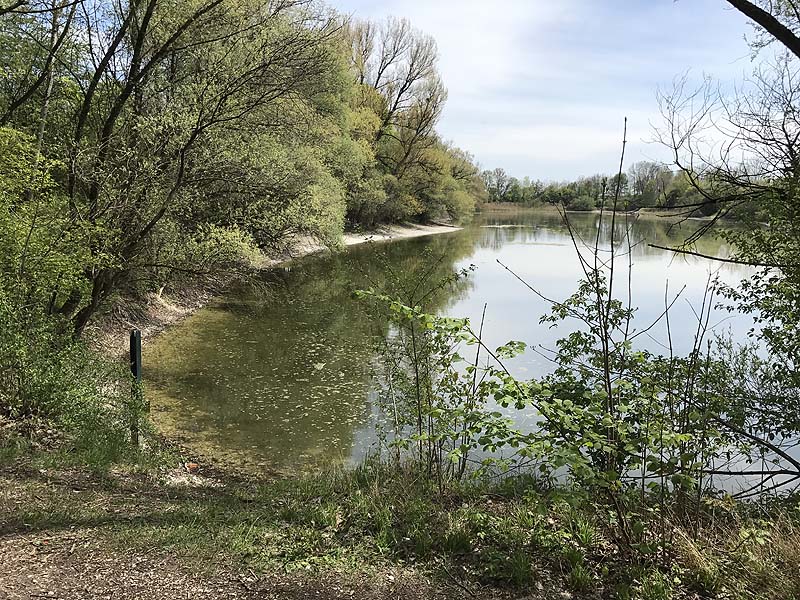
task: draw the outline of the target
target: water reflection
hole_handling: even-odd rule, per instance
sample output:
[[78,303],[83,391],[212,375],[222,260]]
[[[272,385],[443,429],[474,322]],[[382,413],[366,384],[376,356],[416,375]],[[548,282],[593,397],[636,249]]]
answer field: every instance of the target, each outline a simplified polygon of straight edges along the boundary
[[[145,365],[156,422],[168,433],[213,456],[246,464],[291,468],[334,460],[358,460],[374,441],[374,406],[370,381],[371,335],[386,333],[367,318],[363,304],[352,296],[355,290],[371,287],[399,296],[425,273],[432,282],[472,263],[478,268],[471,276],[431,298],[431,310],[478,320],[484,304],[488,304],[485,337],[491,346],[516,338],[535,347],[510,365],[515,374],[522,377],[541,375],[551,368],[546,350],[574,324],[554,330],[538,323],[549,304],[528,291],[498,263],[498,259],[550,298],[562,299],[571,294],[581,273],[572,243],[558,214],[520,212],[482,215],[464,231],[425,238],[356,247],[335,256],[310,257],[294,262],[291,268],[268,272],[258,285],[236,290],[216,305],[198,312],[146,349]],[[635,320],[643,326],[663,312],[666,283],[673,292],[688,286],[673,308],[671,324],[676,353],[690,349],[698,308],[710,272],[732,283],[747,273],[742,268],[691,257],[680,258],[646,244],[675,245],[698,227],[689,221],[677,227],[652,217],[627,224],[638,242],[633,251],[633,303],[640,307]],[[599,221],[596,215],[574,215],[575,231],[590,243],[597,237]],[[718,329],[729,328],[735,337],[743,338],[751,324],[747,319],[717,314]],[[641,345],[657,352],[667,340],[663,325],[638,338]],[[719,243],[705,238],[699,252],[724,255],[728,250]],[[612,231],[606,222],[599,229],[600,239],[607,244]],[[615,225],[615,238],[620,239],[626,225],[622,220]]]

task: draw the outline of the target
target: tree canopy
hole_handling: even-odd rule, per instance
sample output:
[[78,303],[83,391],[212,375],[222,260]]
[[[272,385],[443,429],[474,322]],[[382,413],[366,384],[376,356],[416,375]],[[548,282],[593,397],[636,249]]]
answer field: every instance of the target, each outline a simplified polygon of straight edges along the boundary
[[3,287],[31,300],[42,314],[65,318],[78,336],[99,308],[117,293],[141,293],[187,274],[237,268],[258,252],[275,252],[297,235],[313,236],[335,246],[346,224],[365,225],[408,219],[458,219],[468,216],[484,192],[472,157],[441,139],[435,129],[447,94],[438,72],[436,43],[404,21],[391,19],[383,23],[354,22],[311,0],[195,0],[180,2],[159,0],[97,1],[33,0],[0,5],[0,63],[0,141],[7,151],[2,167]]

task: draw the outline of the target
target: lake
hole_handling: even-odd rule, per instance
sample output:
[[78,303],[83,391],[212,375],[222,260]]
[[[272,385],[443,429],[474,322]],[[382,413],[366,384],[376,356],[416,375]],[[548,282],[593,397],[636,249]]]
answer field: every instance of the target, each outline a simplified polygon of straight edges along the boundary
[[[553,329],[539,321],[550,304],[529,290],[500,264],[498,260],[548,298],[562,300],[572,294],[582,273],[570,235],[558,214],[541,210],[481,213],[463,230],[433,236],[354,246],[339,253],[305,257],[264,273],[253,283],[230,291],[224,298],[199,311],[145,347],[144,371],[155,422],[166,434],[205,454],[246,467],[292,470],[332,462],[358,461],[375,443],[376,393],[371,373],[375,335],[385,335],[386,328],[369,318],[363,301],[353,297],[357,289],[375,288],[399,296],[422,277],[432,283],[458,270],[475,266],[470,275],[432,297],[430,311],[479,322],[485,304],[484,341],[492,348],[513,339],[526,342],[531,348],[508,365],[514,376],[530,378],[552,370],[547,351],[575,325],[569,321]],[[686,286],[669,312],[674,352],[690,351],[704,294],[710,275],[733,284],[749,273],[744,267],[659,250],[648,245],[676,246],[700,226],[697,222],[675,223],[651,216],[631,220],[633,305],[639,307],[633,325],[643,330],[664,311],[665,301]],[[710,320],[714,332],[743,340],[752,326],[750,318],[715,310]],[[666,353],[667,332],[663,320],[636,341],[639,347]],[[574,230],[588,242],[596,239],[599,215],[570,214]],[[725,256],[729,250],[720,240],[701,238],[696,250],[708,255]],[[627,287],[627,258],[621,258],[618,288]],[[602,245],[609,245],[611,224],[604,222],[599,232]],[[522,427],[534,415],[514,413]],[[615,236],[618,240],[626,223],[619,222]]]

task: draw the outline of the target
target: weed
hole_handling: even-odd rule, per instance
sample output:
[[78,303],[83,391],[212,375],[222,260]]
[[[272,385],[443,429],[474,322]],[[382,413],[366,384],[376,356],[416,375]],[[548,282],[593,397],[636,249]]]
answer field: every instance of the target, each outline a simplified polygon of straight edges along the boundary
[[593,582],[593,578],[587,568],[580,564],[576,564],[572,568],[569,573],[567,581],[568,585],[573,591],[580,592],[585,592],[591,589]]

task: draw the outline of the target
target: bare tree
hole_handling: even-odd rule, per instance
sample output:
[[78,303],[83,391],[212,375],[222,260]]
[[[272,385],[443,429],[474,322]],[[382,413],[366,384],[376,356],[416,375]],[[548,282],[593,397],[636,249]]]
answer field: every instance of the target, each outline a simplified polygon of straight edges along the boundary
[[446,96],[446,92],[439,78],[427,80],[425,87],[421,88],[415,104],[400,114],[395,127],[396,133],[390,135],[399,144],[392,154],[379,154],[378,159],[385,164],[390,164],[391,173],[399,178],[403,176],[410,164],[420,161],[425,150],[429,149],[438,141],[434,129],[437,122],[440,117]]
[[[753,456],[769,456],[769,469],[747,469],[739,473],[761,477],[760,486],[774,488],[800,478],[800,464],[790,451],[798,445],[797,395],[800,388],[798,303],[800,284],[800,232],[797,219],[800,196],[800,83],[793,38],[800,22],[795,1],[759,2],[773,13],[770,21],[754,3],[729,0],[790,50],[782,57],[761,63],[752,76],[730,94],[708,80],[692,90],[685,77],[678,79],[670,93],[661,95],[659,101],[665,125],[657,137],[672,152],[673,161],[700,199],[694,206],[712,206],[716,211],[713,219],[705,223],[686,242],[691,243],[715,226],[721,216],[737,216],[741,228],[721,231],[734,248],[733,257],[723,260],[758,267],[736,286],[722,288],[726,298],[739,310],[752,314],[758,323],[757,339],[766,347],[767,361],[756,357],[747,362],[734,354],[727,359],[730,365],[747,363],[736,384],[723,392],[731,407],[728,414],[715,414],[711,417]],[[755,51],[771,41],[768,37],[751,45]],[[714,468],[709,474],[734,471],[730,467]],[[689,248],[675,250],[695,254]],[[774,26],[779,19],[782,29]]]
[[673,161],[702,199],[688,208],[712,205],[719,207],[714,220],[704,225],[695,236],[702,235],[721,217],[745,203],[759,204],[786,201],[794,191],[786,184],[800,178],[800,157],[798,150],[800,127],[797,66],[787,59],[780,59],[776,63],[763,65],[746,84],[733,95],[725,95],[709,80],[695,89],[690,89],[685,77],[678,79],[671,93],[659,95],[659,103],[665,126],[657,135],[658,140],[671,150]]
[[358,83],[362,85],[368,84],[370,63],[375,51],[376,25],[370,21],[356,21],[349,24],[348,30],[351,46],[352,65],[355,71]]
[[[441,85],[436,69],[438,55],[434,39],[414,29],[407,19],[390,18],[378,28],[370,23],[356,22],[351,24],[349,30],[352,48],[352,62],[358,82],[374,88],[384,99],[381,115],[381,125],[377,133],[376,143],[402,125],[403,113],[412,110],[416,105],[430,102],[432,86]],[[441,103],[446,95],[440,92],[436,95]]]

